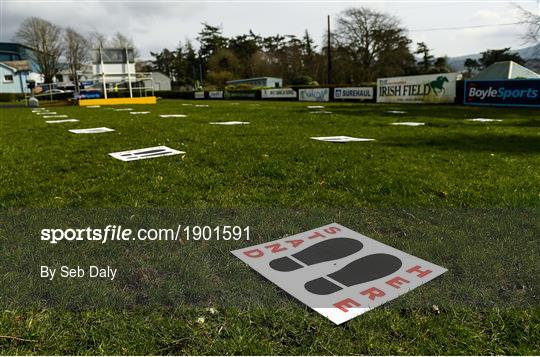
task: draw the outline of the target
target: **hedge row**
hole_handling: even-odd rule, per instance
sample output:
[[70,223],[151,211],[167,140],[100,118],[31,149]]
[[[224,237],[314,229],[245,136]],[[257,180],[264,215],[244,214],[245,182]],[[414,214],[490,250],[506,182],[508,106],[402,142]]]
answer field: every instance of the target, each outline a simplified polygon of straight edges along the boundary
[[16,93],[0,93],[0,102],[15,102],[23,100],[25,98],[24,94]]

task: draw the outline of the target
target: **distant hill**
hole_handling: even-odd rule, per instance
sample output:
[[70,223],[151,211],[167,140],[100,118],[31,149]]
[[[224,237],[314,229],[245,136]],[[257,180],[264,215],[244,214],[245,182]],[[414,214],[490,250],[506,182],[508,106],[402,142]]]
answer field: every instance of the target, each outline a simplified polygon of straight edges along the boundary
[[[527,60],[534,60],[530,63],[538,63],[540,56],[540,44],[516,50],[512,50],[512,52],[516,52],[523,58]],[[479,59],[481,56],[480,52],[475,54],[471,54],[462,56],[454,57],[449,57],[448,60],[449,65],[456,71],[461,71],[465,69],[464,65],[464,61],[468,58],[475,59]]]

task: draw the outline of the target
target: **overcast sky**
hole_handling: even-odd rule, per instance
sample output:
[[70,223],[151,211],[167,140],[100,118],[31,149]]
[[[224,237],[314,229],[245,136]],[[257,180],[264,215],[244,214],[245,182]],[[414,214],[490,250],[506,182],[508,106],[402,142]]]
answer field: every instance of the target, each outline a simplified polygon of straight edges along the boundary
[[519,25],[486,27],[451,30],[431,30],[433,29],[514,23],[519,21],[517,4],[535,13],[539,12],[537,0],[517,0],[513,1],[489,0],[466,1],[462,0],[434,1],[427,0],[407,1],[400,0],[388,1],[288,1],[282,0],[272,1],[220,0],[208,1],[162,0],[154,1],[102,0],[59,0],[55,1],[39,0],[0,0],[0,41],[10,41],[22,21],[28,16],[37,16],[62,26],[70,26],[83,33],[94,31],[111,34],[119,31],[132,37],[143,58],[150,58],[149,52],[175,48],[179,41],[194,39],[201,28],[202,22],[223,27],[223,35],[230,36],[246,33],[251,29],[260,35],[291,34],[302,36],[306,28],[320,45],[326,26],[326,16],[330,15],[334,19],[346,8],[363,6],[381,10],[398,17],[409,31],[409,37],[415,42],[425,41],[436,56],[456,56],[479,52],[489,48],[511,47],[515,49],[525,47],[520,37],[524,29]]

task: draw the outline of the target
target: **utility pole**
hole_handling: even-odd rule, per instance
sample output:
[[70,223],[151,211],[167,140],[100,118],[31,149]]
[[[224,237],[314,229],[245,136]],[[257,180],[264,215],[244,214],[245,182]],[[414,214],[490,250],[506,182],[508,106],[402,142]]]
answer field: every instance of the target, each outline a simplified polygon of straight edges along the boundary
[[199,50],[198,56],[199,54],[199,70],[200,82],[200,86],[203,86],[203,68],[201,52]]
[[328,29],[327,36],[327,79],[328,85],[332,84],[332,67],[331,46],[331,41],[330,20],[330,15],[328,15],[327,18],[327,25]]

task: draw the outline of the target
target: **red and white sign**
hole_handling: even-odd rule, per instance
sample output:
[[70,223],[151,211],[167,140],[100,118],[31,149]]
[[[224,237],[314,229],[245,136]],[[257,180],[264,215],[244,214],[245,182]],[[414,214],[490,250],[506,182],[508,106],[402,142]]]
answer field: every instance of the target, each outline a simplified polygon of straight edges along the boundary
[[336,223],[333,223],[316,229],[274,241],[234,251],[232,253],[266,278],[294,297],[337,324],[343,323],[412,290],[444,273],[446,269],[376,241]]

